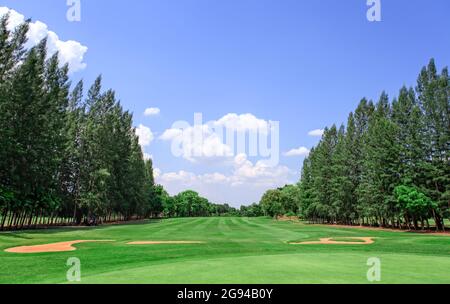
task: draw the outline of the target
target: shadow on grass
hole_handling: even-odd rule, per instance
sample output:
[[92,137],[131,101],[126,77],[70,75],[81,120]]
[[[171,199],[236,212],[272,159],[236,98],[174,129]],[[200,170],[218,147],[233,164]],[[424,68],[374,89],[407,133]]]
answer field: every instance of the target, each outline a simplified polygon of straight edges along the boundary
[[0,231],[0,236],[5,237],[9,237],[25,239],[32,239],[32,237],[27,237],[23,234],[31,235],[44,233],[49,234],[55,234],[63,232],[67,232],[80,230],[87,231],[102,230],[113,227],[126,226],[134,226],[146,224],[154,224],[159,223],[163,221],[163,219],[149,219],[147,220],[126,222],[110,223],[102,225],[96,226],[60,226],[41,228],[13,231]]

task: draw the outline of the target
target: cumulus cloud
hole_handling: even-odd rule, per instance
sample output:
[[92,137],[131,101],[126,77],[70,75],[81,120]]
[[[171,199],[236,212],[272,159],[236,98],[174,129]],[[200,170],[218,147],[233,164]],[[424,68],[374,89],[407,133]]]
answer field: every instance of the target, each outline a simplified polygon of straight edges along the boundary
[[201,159],[224,157],[230,156],[232,155],[230,147],[224,144],[221,138],[207,125],[196,125],[194,126],[188,126],[184,128],[175,128],[167,129],[159,138],[160,140],[172,142],[172,152],[175,157],[182,157],[188,161],[195,162]]
[[285,153],[284,155],[288,157],[303,156],[308,156],[310,152],[310,150],[308,148],[304,147],[299,147],[301,148],[293,149]]
[[147,127],[141,124],[136,128],[136,134],[139,138],[139,144],[140,144],[142,148],[149,146],[150,144],[154,139],[154,135],[150,128]]
[[163,134],[158,138],[165,141],[170,141],[175,139],[183,135],[183,131],[182,129],[178,129],[172,128],[173,129],[167,129],[165,132],[164,130]]
[[160,114],[160,109],[158,108],[147,108],[144,113],[145,116],[155,116]]
[[273,188],[280,187],[293,182],[292,180],[295,175],[290,169],[284,166],[267,166],[264,161],[251,162],[245,154],[240,154],[233,158],[233,168],[230,174],[217,173],[197,174],[185,171],[172,172],[163,174],[159,170],[156,178],[157,182],[161,184],[173,195],[190,188],[198,192],[213,202],[222,203],[230,203],[236,206],[247,203],[257,202],[266,191]]
[[206,125],[195,125],[197,126],[188,127],[184,129],[177,129],[175,128],[166,130],[160,137],[161,140],[172,141],[172,151],[175,157],[182,157],[192,162],[195,162],[202,159],[208,159],[230,157],[233,155],[230,147],[223,143],[222,139],[211,128]]
[[319,137],[323,136],[324,132],[324,130],[322,129],[315,129],[317,130],[313,130],[308,133],[309,136],[315,137]]
[[239,132],[245,132],[249,131],[258,132],[267,132],[269,129],[269,122],[262,119],[259,119],[252,114],[243,114],[239,115],[234,113],[231,113],[212,123],[216,126],[221,126],[227,129],[232,130]]
[[[27,35],[28,41],[26,47],[29,48],[33,47],[46,37],[48,38],[48,56],[52,56],[54,53],[59,52],[59,59],[62,65],[67,63],[69,66],[70,73],[72,73],[85,69],[87,65],[84,61],[84,57],[88,49],[87,47],[76,41],[70,40],[65,41],[61,40],[55,32],[49,30],[47,25],[40,21],[36,21],[29,24],[29,31]],[[8,13],[10,14],[10,17],[8,27],[9,30],[13,30],[19,25],[26,21],[25,16],[13,10],[6,7],[0,7],[0,17]]]
[[[193,189],[214,202],[221,203],[230,203],[237,206],[241,204],[257,202],[265,191],[294,182],[296,174],[286,167],[278,164],[279,158],[279,132],[277,123],[258,118],[252,114],[239,114],[230,113],[216,120],[203,124],[201,114],[196,114],[193,126],[186,122],[178,122],[161,134],[160,140],[172,142],[172,152],[174,156],[181,157],[194,163],[204,163],[222,166],[223,170],[213,170],[220,172],[205,173],[199,174],[183,170],[174,172],[159,172],[157,182],[161,184],[172,194],[176,194],[187,189]],[[270,149],[268,142],[270,137]]]
[[231,184],[235,186],[251,184],[254,186],[260,186],[266,188],[272,188],[280,184],[284,184],[288,183],[288,178],[292,172],[290,169],[285,166],[270,166],[263,160],[259,160],[254,164],[249,160],[245,154],[238,154],[234,160],[234,171],[231,180]]
[[271,151],[269,151],[268,145],[269,131],[272,131],[271,126],[271,122],[260,119],[251,114],[244,114],[240,115],[232,113],[224,116],[220,119],[203,124],[200,117],[196,117],[193,127],[186,122],[176,123],[171,129],[167,129],[158,139],[165,141],[172,141],[172,153],[177,157],[182,157],[192,162],[208,159],[229,159],[240,153],[246,152],[246,142],[247,140],[251,156],[259,156],[258,152],[266,157],[276,154],[278,157],[278,142],[273,142],[277,138],[279,134],[271,134]]

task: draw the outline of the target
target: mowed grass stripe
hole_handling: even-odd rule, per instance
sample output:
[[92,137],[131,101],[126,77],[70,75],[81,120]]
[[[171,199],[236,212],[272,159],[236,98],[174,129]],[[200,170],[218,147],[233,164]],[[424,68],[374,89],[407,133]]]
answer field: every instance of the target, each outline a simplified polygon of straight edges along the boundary
[[[407,282],[412,283],[439,282],[450,282],[449,266],[450,260],[450,237],[320,226],[288,222],[280,222],[267,218],[189,218],[152,221],[140,224],[120,225],[92,228],[0,233],[0,283],[64,283],[67,268],[66,262],[69,257],[75,256],[81,259],[84,283],[113,283],[117,282],[130,283],[307,283],[366,283],[367,261],[369,257],[381,257],[385,283]],[[89,243],[77,245],[78,250],[71,252],[33,254],[27,255],[7,253],[2,250],[10,247],[60,242],[80,239],[109,239],[117,241],[106,244]],[[309,241],[327,237],[375,237],[375,245],[315,245],[299,246],[289,245],[286,241]],[[134,246],[125,244],[130,241],[181,241],[186,240],[203,241],[207,244],[171,244]]]
[[157,237],[159,241],[163,239],[161,238],[170,238],[167,240],[174,240],[173,236],[178,235],[180,231],[189,231],[193,229],[193,227],[198,226],[196,225],[204,220],[200,218],[188,218],[186,219],[176,219],[175,223],[168,227],[161,227],[160,229],[156,229],[155,227],[150,231],[152,236]]
[[298,227],[293,226],[292,223],[279,222],[274,220],[270,222],[265,221],[259,222],[260,219],[248,219],[242,218],[243,224],[252,227],[254,232],[259,234],[261,237],[265,237],[267,241],[279,241],[280,234],[284,238],[282,240],[286,242],[296,238],[308,237],[308,234],[303,233],[297,230]]
[[[164,283],[185,283],[207,284],[213,282],[221,284],[237,283],[244,284],[259,284],[268,282],[283,283],[354,283],[367,284],[371,283],[366,279],[367,268],[365,256],[360,254],[339,254],[332,257],[327,254],[292,254],[288,255],[268,255],[220,258],[203,261],[190,261],[176,262],[127,270],[119,272],[112,272],[99,275],[89,276],[85,279],[85,283],[97,283],[107,281],[114,283]],[[445,269],[441,269],[431,274],[427,273],[430,261],[428,257],[405,255],[392,256],[380,254],[380,258],[386,265],[387,271],[383,272],[382,283],[415,283],[419,282],[444,284],[450,281]],[[445,267],[450,267],[449,259],[437,258],[433,260]],[[334,259],[338,259],[340,263],[335,263]],[[173,273],[177,273],[174,279]]]

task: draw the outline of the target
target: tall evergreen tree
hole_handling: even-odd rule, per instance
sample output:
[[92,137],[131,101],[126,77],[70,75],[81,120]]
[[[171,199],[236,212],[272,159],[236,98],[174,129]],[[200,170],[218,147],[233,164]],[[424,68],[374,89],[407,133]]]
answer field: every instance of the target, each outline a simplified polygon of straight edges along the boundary
[[336,144],[332,156],[331,168],[332,172],[331,184],[332,190],[332,197],[331,195],[333,213],[336,217],[335,221],[343,222],[348,224],[351,223],[355,216],[352,208],[349,208],[349,203],[352,199],[352,185],[350,177],[350,167],[346,160],[348,156],[346,142],[345,127],[342,125],[339,129],[336,140]]
[[427,152],[426,164],[423,168],[426,176],[426,183],[424,190],[428,196],[437,202],[439,207],[434,211],[434,218],[439,230],[444,230],[443,218],[447,216],[450,203],[450,111],[449,75],[447,67],[443,70],[441,75],[438,75],[434,60],[431,60],[428,67],[424,67],[418,79],[417,92],[420,105],[424,114],[425,128],[424,134],[426,154]]
[[418,230],[420,222],[423,229],[429,218],[433,218],[438,230],[445,230],[443,218],[449,218],[450,194],[450,158],[449,77],[447,67],[439,75],[432,59],[430,64],[421,71],[416,92],[403,86],[397,99],[390,104],[387,94],[383,92],[376,106],[366,99],[362,99],[355,112],[350,114],[346,130],[342,126],[336,133],[336,128],[326,129],[321,141],[311,152],[304,164],[300,185],[301,211],[304,216],[313,221],[369,224],[379,226],[407,227]]

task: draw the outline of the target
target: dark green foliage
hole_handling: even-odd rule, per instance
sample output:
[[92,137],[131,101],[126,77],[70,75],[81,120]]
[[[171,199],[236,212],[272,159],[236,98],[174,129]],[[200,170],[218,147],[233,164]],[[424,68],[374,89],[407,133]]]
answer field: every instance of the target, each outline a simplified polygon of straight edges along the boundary
[[443,217],[449,217],[450,194],[450,80],[447,67],[438,75],[434,60],[431,60],[428,67],[423,68],[418,80],[417,91],[420,108],[424,114],[424,130],[422,134],[424,142],[425,152],[425,160],[421,168],[425,176],[425,183],[421,187],[428,196],[438,203],[434,216],[439,228],[443,228]]
[[200,196],[197,192],[190,190],[182,192],[177,195],[172,197],[164,190],[162,186],[156,186],[155,188],[157,200],[162,204],[157,206],[163,211],[164,216],[169,217],[197,217],[220,216],[238,216],[240,215],[239,211],[227,204],[212,204],[207,199]]
[[[267,216],[275,217],[283,215],[292,214],[296,215],[299,211],[300,205],[300,190],[298,186],[294,185],[288,185],[284,187],[274,190],[270,190],[265,193],[260,203],[261,207],[261,211]],[[261,212],[258,210],[259,214]]]
[[[353,224],[416,229],[429,227],[428,219],[433,219],[438,230],[444,230],[444,218],[449,218],[450,195],[450,91],[448,69],[444,69],[440,75],[438,73],[433,59],[419,76],[417,90],[402,88],[398,97],[391,104],[387,95],[384,91],[376,104],[363,98],[355,111],[350,114],[346,127],[342,126],[338,129],[334,126],[326,129],[321,141],[304,161],[301,180],[298,186],[299,192],[291,194],[290,199],[298,199],[301,216],[313,222],[328,223]],[[283,192],[279,189],[267,192],[259,203],[267,215],[273,216],[292,211],[285,208],[287,199],[283,196]]]
[[432,217],[433,211],[439,206],[434,202],[417,188],[401,185],[402,186],[397,186],[394,190],[395,199],[398,210],[402,210],[406,219],[411,219],[415,229],[419,228],[418,227],[418,219],[423,220],[421,221],[427,220],[428,225],[428,219]]
[[105,221],[146,217],[158,214],[162,211],[162,203],[157,201],[151,162],[145,163],[132,122],[132,115],[122,109],[112,90],[102,93],[100,76],[90,89],[86,101],[83,100],[83,82],[78,83],[71,93],[67,65],[61,67],[57,53],[47,59],[47,48],[46,39],[28,51],[23,51],[29,24],[20,25],[13,33],[7,30],[8,15],[0,19],[0,144],[0,229],[6,227],[17,229],[42,225],[84,223],[96,224]]
[[264,216],[264,212],[262,209],[261,205],[255,203],[249,206],[241,206],[240,210],[240,214],[245,217],[259,217]]

